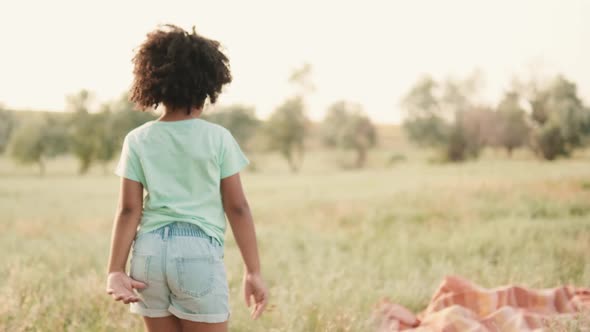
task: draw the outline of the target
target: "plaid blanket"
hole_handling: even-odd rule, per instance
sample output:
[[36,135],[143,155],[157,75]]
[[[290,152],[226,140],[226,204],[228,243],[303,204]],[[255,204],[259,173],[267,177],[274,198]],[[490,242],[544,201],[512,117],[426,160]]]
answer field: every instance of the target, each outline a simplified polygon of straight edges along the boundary
[[576,322],[576,331],[590,331],[590,289],[567,286],[537,290],[511,285],[490,289],[486,289],[458,276],[448,276],[442,282],[424,311],[416,315],[407,309],[384,298],[376,304],[372,319],[378,332],[405,331],[419,332],[434,331],[454,332],[465,331],[543,331],[555,328],[562,331],[564,322]]

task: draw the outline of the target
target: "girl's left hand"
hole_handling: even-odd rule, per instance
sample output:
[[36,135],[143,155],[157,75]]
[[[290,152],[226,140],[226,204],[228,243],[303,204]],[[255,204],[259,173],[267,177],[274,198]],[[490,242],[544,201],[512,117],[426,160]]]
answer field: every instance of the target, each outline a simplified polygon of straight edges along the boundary
[[137,302],[140,300],[137,296],[133,291],[133,289],[143,289],[147,287],[145,283],[133,279],[123,272],[112,272],[108,274],[106,292],[111,295],[117,301],[122,301],[126,304],[133,302]]

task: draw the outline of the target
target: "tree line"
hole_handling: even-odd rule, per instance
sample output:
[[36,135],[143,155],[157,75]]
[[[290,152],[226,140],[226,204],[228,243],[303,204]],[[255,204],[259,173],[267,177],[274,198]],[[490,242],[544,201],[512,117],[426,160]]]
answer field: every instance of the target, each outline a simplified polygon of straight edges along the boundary
[[[548,160],[570,155],[574,150],[586,146],[590,136],[590,110],[577,94],[576,84],[559,75],[543,85],[537,82],[520,83],[515,81],[496,106],[479,101],[480,76],[474,75],[463,80],[448,80],[440,83],[429,77],[424,77],[416,82],[402,99],[401,106],[405,114],[403,127],[410,140],[421,146],[433,148],[440,152],[443,159],[449,161],[460,161],[477,158],[485,147],[504,148],[510,156],[515,148],[528,148],[541,158]],[[84,174],[94,165],[101,165],[106,169],[107,165],[118,156],[124,136],[132,129],[157,117],[154,113],[137,111],[125,95],[118,99],[101,105],[97,111],[89,111],[92,94],[84,90],[67,98],[66,112],[46,113],[35,120],[18,122],[14,113],[0,108],[0,153],[5,153],[22,164],[36,164],[43,175],[46,161],[63,154],[71,154],[79,160],[79,173]],[[295,92],[276,108],[266,121],[257,119],[254,107],[236,104],[222,107],[202,115],[204,119],[221,125],[230,130],[243,149],[250,150],[254,144],[262,144],[262,149],[279,152],[294,173],[302,167],[306,150],[306,140],[311,134],[306,102],[309,95],[315,91],[311,78],[311,65],[305,64],[289,77]],[[359,103],[341,100],[329,105],[325,117],[318,127],[321,140],[326,147],[355,150],[355,160],[350,162],[352,167],[361,168],[366,164],[368,151],[378,143],[377,129]]]
[[[18,162],[25,164],[37,164],[41,175],[45,172],[45,162],[59,155],[68,154],[75,156],[79,163],[79,173],[84,174],[95,164],[105,167],[118,156],[125,135],[132,129],[156,118],[155,113],[136,111],[126,95],[115,101],[103,104],[98,111],[92,112],[88,109],[93,95],[84,89],[78,93],[67,97],[67,112],[53,113],[47,112],[37,119],[18,124],[14,112],[0,109],[0,153],[4,152]],[[311,66],[306,64],[293,72],[289,80],[295,88],[295,93],[276,108],[267,121],[263,121],[257,118],[253,107],[238,104],[221,107],[209,113],[204,113],[201,118],[221,125],[230,130],[243,149],[250,151],[253,139],[256,135],[263,137],[263,149],[280,153],[294,173],[301,168],[305,153],[305,140],[310,134],[311,122],[306,114],[306,98],[315,89],[310,78]],[[376,142],[376,129],[359,104],[343,101],[337,101],[329,109],[326,118],[322,125],[322,140],[328,146],[355,150],[357,156],[354,162],[354,167],[363,167],[366,161],[368,151]]]
[[450,80],[439,82],[428,76],[419,79],[402,99],[401,104],[406,116],[403,125],[410,139],[419,145],[437,149],[445,161],[461,161],[478,157],[484,147],[504,148],[510,156],[515,148],[527,148],[540,158],[547,160],[570,156],[573,151],[587,145],[590,137],[590,108],[584,104],[578,94],[577,85],[559,74],[546,82],[532,80],[527,82],[513,81],[511,88],[506,91],[497,105],[492,105],[481,102],[478,97],[481,79],[475,74],[463,80]]

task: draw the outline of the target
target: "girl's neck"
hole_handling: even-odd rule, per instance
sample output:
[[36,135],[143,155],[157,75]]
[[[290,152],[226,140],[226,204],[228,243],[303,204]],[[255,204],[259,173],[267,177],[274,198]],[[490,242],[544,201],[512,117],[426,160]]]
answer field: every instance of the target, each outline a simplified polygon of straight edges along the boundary
[[175,121],[192,119],[200,117],[201,113],[202,113],[202,109],[192,109],[191,113],[187,114],[185,110],[170,110],[166,108],[163,114],[156,120],[161,121]]

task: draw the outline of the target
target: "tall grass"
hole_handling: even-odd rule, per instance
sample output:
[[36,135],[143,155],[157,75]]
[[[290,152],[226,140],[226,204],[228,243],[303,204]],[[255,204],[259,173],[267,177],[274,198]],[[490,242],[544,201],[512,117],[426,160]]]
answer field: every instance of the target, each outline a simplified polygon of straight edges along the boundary
[[[230,325],[231,331],[370,331],[369,319],[374,305],[384,295],[414,310],[423,308],[444,274],[460,274],[485,286],[514,283],[535,287],[550,287],[562,284],[590,285],[590,169],[587,160],[574,160],[543,163],[526,160],[486,160],[458,165],[431,165],[420,162],[400,162],[389,168],[372,164],[370,169],[358,171],[334,171],[330,164],[333,157],[319,154],[308,157],[302,174],[291,175],[275,156],[253,156],[261,172],[243,174],[244,185],[255,217],[263,270],[271,291],[270,308],[258,321],[251,321],[240,290],[242,262],[230,230],[226,234],[226,260],[231,296],[232,315]],[[127,306],[112,301],[104,292],[105,272],[110,232],[118,187],[118,178],[99,169],[86,176],[77,177],[73,160],[65,159],[49,164],[47,177],[39,178],[33,169],[17,168],[6,160],[0,160],[0,250],[3,254],[0,268],[0,331],[89,331],[142,330],[140,317],[128,313]]]

